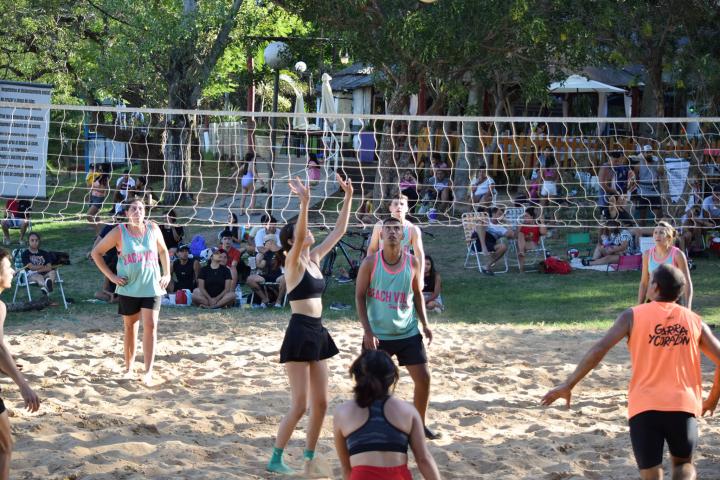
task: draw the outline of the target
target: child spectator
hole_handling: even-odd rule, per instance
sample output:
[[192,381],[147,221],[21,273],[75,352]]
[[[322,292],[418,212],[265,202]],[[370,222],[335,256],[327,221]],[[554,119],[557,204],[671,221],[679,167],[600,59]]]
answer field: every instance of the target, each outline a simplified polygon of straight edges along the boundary
[[316,155],[313,153],[308,154],[307,170],[307,174],[308,180],[311,185],[315,185],[320,181],[321,177],[321,167]]
[[428,311],[433,311],[438,313],[443,311],[444,306],[441,294],[442,287],[440,274],[436,271],[433,258],[429,255],[425,257],[423,296]]

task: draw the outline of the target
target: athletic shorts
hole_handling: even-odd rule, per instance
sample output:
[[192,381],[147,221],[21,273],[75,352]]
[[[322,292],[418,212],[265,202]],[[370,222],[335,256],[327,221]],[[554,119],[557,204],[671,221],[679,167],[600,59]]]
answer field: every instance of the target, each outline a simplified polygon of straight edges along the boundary
[[132,297],[123,295],[119,295],[118,312],[120,315],[127,316],[133,315],[137,313],[142,309],[150,309],[156,311],[160,311],[161,301],[161,296],[151,297]]
[[100,208],[101,208],[104,200],[104,197],[98,196],[92,196],[91,194],[90,199],[90,207],[94,206]]
[[373,466],[360,465],[352,467],[350,480],[412,480],[412,476],[406,464],[404,465],[389,467],[381,467]]
[[427,364],[427,356],[423,341],[422,334],[404,339],[396,340],[379,340],[378,349],[384,351],[391,356],[397,356],[398,364],[402,366],[423,364]]
[[17,218],[10,218],[3,221],[4,226],[5,225],[9,228],[21,228],[23,224],[27,222],[25,219]]
[[669,451],[672,456],[680,458],[691,458],[697,445],[698,437],[697,420],[694,415],[686,412],[645,411],[632,417],[629,421],[630,434],[632,446],[636,460],[639,469],[647,469],[662,464],[664,443],[667,442]]

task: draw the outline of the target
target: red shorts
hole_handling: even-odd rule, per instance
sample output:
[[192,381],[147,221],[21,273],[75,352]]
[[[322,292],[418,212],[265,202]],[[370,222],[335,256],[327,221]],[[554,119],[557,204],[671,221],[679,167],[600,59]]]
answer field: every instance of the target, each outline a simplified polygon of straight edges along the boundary
[[350,480],[412,480],[412,476],[406,465],[395,466],[393,467],[382,467],[361,465],[352,467],[350,478]]

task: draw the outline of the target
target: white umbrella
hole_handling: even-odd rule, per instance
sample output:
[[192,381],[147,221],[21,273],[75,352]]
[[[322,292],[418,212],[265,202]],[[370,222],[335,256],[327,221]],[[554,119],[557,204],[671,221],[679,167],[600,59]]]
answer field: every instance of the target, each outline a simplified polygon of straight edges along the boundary
[[[331,83],[332,78],[329,74],[325,73],[322,76],[321,99],[320,113],[333,115],[338,114],[335,105],[335,100],[332,91]],[[336,120],[332,120],[325,118],[328,124],[334,127],[334,125]]]
[[624,89],[619,88],[597,81],[588,79],[579,75],[572,75],[562,81],[552,83],[548,88],[551,93],[597,93],[601,92],[614,93],[625,93]]

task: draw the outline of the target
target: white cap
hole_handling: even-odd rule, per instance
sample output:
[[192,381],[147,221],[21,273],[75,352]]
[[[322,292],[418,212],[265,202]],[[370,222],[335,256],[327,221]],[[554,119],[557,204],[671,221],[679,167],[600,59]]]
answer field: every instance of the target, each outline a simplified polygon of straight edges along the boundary
[[644,153],[645,152],[649,152],[653,150],[652,149],[651,145],[644,145],[642,149]]

